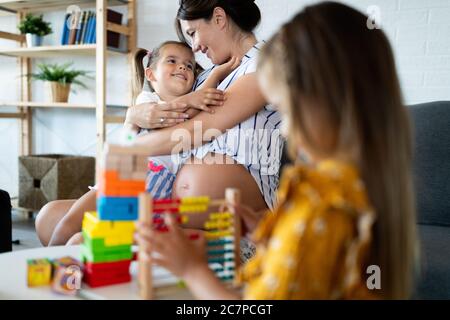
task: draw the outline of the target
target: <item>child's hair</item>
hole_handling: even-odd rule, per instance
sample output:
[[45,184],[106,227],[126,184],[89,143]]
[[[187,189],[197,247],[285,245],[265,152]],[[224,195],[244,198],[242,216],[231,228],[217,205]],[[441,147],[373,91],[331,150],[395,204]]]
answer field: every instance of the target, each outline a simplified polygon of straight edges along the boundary
[[[350,155],[351,159],[359,168],[371,203],[375,210],[377,219],[373,231],[373,246],[366,265],[377,265],[381,268],[382,298],[404,299],[409,297],[413,288],[415,259],[417,254],[414,198],[412,179],[412,144],[409,115],[403,104],[393,54],[388,40],[383,31],[367,29],[367,16],[349,7],[332,1],[320,4],[306,7],[281,29],[266,45],[259,57],[259,69],[261,79],[267,79],[274,90],[284,93],[285,120],[289,121],[288,138],[291,157],[295,157],[300,143],[310,152],[322,157],[337,158]],[[331,143],[327,143],[319,138],[325,134],[330,135]]]
[[[133,67],[135,74],[133,85],[133,100],[137,99],[136,98],[142,90],[148,90],[152,92],[154,91],[149,81],[145,77],[145,69],[149,67],[153,69],[159,60],[161,54],[161,50],[168,45],[177,45],[183,47],[187,49],[191,52],[191,48],[185,43],[177,41],[167,41],[150,51],[140,48],[139,48],[134,52]],[[194,75],[197,73],[194,71]]]

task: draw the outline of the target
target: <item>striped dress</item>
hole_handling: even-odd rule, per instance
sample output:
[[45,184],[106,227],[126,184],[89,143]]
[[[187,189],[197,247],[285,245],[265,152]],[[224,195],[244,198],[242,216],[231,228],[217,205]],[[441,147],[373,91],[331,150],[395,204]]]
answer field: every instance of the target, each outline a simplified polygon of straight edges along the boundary
[[[273,209],[276,203],[276,193],[279,182],[279,171],[284,140],[280,134],[281,114],[271,105],[266,105],[258,112],[246,120],[240,123],[212,141],[198,148],[191,150],[190,153],[184,153],[182,157],[186,158],[192,155],[200,159],[204,157],[209,153],[215,153],[227,155],[245,167],[255,180],[266,203],[269,208]],[[225,90],[230,86],[240,77],[246,74],[254,73],[256,71],[258,54],[264,42],[259,42],[248,51],[243,58],[241,64],[220,83],[217,89]],[[194,85],[194,90],[204,82],[214,67],[199,75]]]

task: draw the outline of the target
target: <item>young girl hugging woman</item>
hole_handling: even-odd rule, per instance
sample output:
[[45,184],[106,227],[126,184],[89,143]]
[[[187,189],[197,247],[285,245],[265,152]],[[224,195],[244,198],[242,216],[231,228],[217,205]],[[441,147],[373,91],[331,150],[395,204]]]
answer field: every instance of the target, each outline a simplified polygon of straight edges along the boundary
[[[257,245],[256,255],[241,269],[238,279],[244,286],[242,291],[228,289],[218,280],[208,266],[202,250],[198,250],[199,243],[189,240],[168,214],[167,221],[169,232],[162,233],[155,231],[148,224],[138,224],[137,240],[149,253],[156,252],[152,260],[182,278],[195,296],[200,299],[364,299],[368,298],[395,299],[408,299],[412,293],[416,252],[415,212],[412,181],[411,140],[410,123],[407,111],[403,104],[392,51],[384,32],[378,29],[370,30],[366,27],[367,16],[343,4],[327,2],[306,7],[284,26],[267,44],[260,55],[258,70],[259,83],[268,100],[278,107],[283,116],[283,131],[287,138],[290,154],[296,164],[284,171],[278,195],[280,200],[273,213],[265,215],[259,222],[253,212],[243,206],[236,208],[248,225],[257,225],[253,238]],[[372,275],[376,278],[375,282],[368,281]]]
[[[209,108],[223,105],[224,98],[223,91],[215,89],[217,85],[222,80],[239,65],[239,59],[233,57],[227,62],[214,69],[198,90],[191,92],[196,75],[197,68],[193,52],[186,43],[174,41],[168,41],[151,51],[140,49],[136,51],[134,60],[137,88],[142,89],[135,100],[135,104],[149,103],[174,102],[180,104],[180,111],[185,115],[181,120],[178,113],[162,115],[159,119],[160,128],[168,127],[194,117],[202,110],[214,113],[214,109]],[[147,191],[151,193],[153,198],[170,198],[172,185],[179,167],[179,159],[175,154],[149,157],[149,164],[147,180]],[[126,127],[141,134],[150,132],[140,127],[134,122],[125,122]],[[163,106],[160,111],[165,111]]]

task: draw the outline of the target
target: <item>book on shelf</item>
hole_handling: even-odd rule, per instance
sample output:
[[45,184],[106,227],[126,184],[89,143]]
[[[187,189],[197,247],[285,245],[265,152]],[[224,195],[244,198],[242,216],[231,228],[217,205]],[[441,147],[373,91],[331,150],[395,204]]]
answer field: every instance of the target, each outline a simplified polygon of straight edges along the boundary
[[68,43],[69,31],[68,24],[68,20],[70,16],[70,14],[66,14],[64,20],[62,31],[61,44],[63,45]]
[[85,34],[83,38],[83,43],[89,43],[89,41],[91,33],[91,28],[95,14],[95,13],[90,11],[88,15],[88,18],[86,26]]
[[87,36],[88,32],[89,24],[92,18],[93,13],[90,10],[88,13],[87,11],[85,22],[83,26],[81,38],[81,43],[84,44],[86,43]]
[[73,15],[75,16],[71,19],[69,19],[70,21],[69,25],[70,29],[68,42],[67,44],[71,45],[75,44],[77,31],[79,27],[79,23],[81,15],[81,12],[77,12]]
[[95,13],[92,19],[90,28],[89,37],[87,41],[87,43],[96,43],[96,35],[95,37],[96,31],[96,15]]
[[[62,30],[61,43],[63,45],[96,44],[96,13],[92,11],[83,11],[81,12],[75,12],[73,18],[71,18],[71,14],[66,14],[64,18],[64,22]],[[107,47],[120,48],[120,34],[112,31],[107,31]],[[110,22],[121,25],[122,23],[123,14],[109,9],[107,11],[107,21]]]
[[77,30],[75,44],[81,44],[81,38],[85,23],[86,17],[87,12],[85,11],[84,11],[81,16],[79,24]]

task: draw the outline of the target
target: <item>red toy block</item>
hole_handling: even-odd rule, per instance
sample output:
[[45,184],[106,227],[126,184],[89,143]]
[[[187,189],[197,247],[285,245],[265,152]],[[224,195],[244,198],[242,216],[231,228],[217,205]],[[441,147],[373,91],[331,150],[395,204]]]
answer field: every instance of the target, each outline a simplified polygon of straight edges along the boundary
[[86,262],[84,270],[84,282],[88,284],[91,287],[96,287],[128,282],[132,280],[130,275],[129,268],[131,260],[122,260],[122,261],[107,263],[98,263]]
[[118,277],[108,278],[93,277],[87,273],[84,278],[84,282],[90,286],[92,288],[123,283],[130,282],[131,280],[131,275],[129,274],[122,276]]
[[155,199],[154,198],[153,203],[154,206],[162,204],[180,204],[181,202],[181,200],[179,199]]
[[122,270],[129,271],[131,260],[122,260],[122,261],[106,263],[98,263],[86,262],[85,265],[85,269],[86,271],[91,273],[102,272],[107,272],[111,270]]
[[165,212],[172,213],[178,213],[179,211],[179,207],[168,208],[164,208],[165,207],[161,208],[154,208],[153,211],[155,213],[167,213]]
[[92,279],[104,279],[117,278],[121,278],[129,274],[129,270],[107,270],[109,271],[105,271],[90,273],[92,272],[85,271],[85,274],[89,276]]

